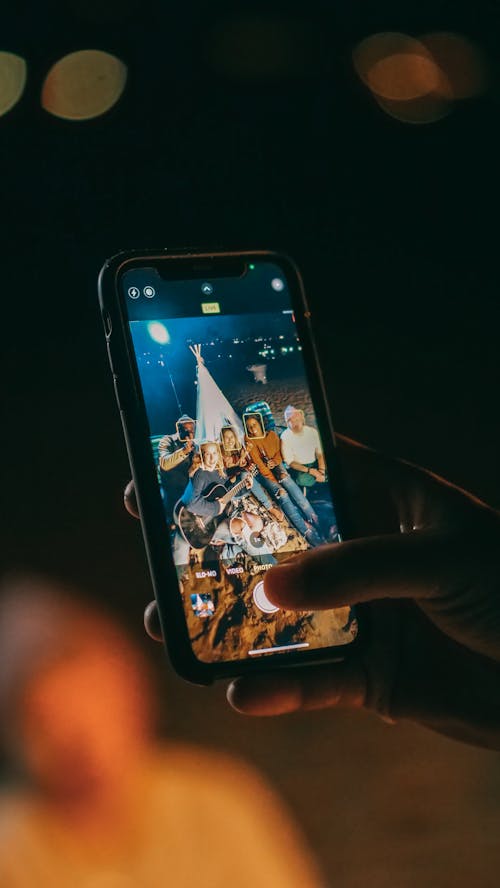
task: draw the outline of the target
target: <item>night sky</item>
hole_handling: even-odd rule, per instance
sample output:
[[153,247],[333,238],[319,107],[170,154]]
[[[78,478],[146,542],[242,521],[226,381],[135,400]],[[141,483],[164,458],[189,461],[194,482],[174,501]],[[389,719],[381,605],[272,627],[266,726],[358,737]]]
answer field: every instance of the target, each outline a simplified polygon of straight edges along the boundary
[[[161,320],[171,339],[165,345],[155,342],[150,335],[148,322],[135,321],[130,325],[152,435],[171,434],[175,431],[175,423],[181,413],[186,412],[191,416],[196,417],[196,360],[188,345],[195,343],[202,344],[202,355],[207,367],[224,394],[227,386],[240,382],[248,385],[254,377],[247,367],[256,362],[268,365],[268,380],[304,374],[295,328],[290,314],[268,314],[166,319]],[[265,396],[265,390],[256,390],[256,398]]]

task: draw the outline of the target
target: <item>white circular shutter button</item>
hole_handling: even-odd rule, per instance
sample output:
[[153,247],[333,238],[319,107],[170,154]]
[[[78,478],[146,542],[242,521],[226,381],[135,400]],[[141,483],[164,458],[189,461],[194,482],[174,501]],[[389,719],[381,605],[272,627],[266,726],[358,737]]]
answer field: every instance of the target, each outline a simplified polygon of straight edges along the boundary
[[272,603],[265,594],[264,587],[264,583],[261,579],[255,586],[253,592],[253,598],[255,603],[260,610],[265,613],[270,614],[277,612],[280,609]]

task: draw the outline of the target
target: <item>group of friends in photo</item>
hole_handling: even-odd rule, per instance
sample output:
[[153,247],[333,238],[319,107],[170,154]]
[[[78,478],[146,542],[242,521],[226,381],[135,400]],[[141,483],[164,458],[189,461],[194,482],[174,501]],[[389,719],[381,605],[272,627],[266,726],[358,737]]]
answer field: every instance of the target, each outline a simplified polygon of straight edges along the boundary
[[307,494],[311,488],[326,481],[325,462],[318,431],[305,422],[303,411],[289,404],[284,413],[285,429],[280,436],[261,411],[245,412],[242,417],[243,437],[233,425],[222,426],[218,439],[196,443],[196,420],[185,414],[178,418],[175,433],[162,437],[158,445],[158,466],[167,515],[172,526],[174,559],[177,565],[189,564],[191,550],[214,546],[218,548],[220,557],[229,559],[242,551],[251,556],[258,556],[260,561],[274,562],[273,553],[287,542],[287,522],[304,542],[304,546],[315,546],[325,541],[318,516]]

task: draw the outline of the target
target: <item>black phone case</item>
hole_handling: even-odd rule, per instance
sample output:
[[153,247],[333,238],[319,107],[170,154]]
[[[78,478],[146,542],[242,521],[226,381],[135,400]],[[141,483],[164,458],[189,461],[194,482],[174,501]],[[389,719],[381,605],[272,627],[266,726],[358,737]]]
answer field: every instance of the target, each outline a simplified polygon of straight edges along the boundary
[[365,609],[356,607],[359,629],[357,637],[346,645],[296,653],[271,654],[263,658],[211,663],[201,662],[193,653],[189,639],[175,568],[169,546],[165,544],[165,522],[150,443],[145,408],[138,380],[135,373],[127,319],[121,305],[118,287],[119,276],[123,270],[147,261],[206,260],[243,258],[249,261],[263,259],[278,261],[287,275],[312,398],[322,438],[328,474],[336,479],[334,499],[338,525],[344,539],[351,537],[347,505],[342,484],[342,478],[327,398],[311,330],[311,315],[307,304],[301,277],[293,261],[285,254],[264,250],[249,250],[231,251],[200,249],[148,250],[122,251],[106,261],[101,270],[98,283],[99,300],[111,369],[138,503],[145,546],[163,633],[169,657],[175,670],[185,679],[198,684],[207,685],[218,679],[299,666],[344,660],[355,652],[366,639],[367,625]]

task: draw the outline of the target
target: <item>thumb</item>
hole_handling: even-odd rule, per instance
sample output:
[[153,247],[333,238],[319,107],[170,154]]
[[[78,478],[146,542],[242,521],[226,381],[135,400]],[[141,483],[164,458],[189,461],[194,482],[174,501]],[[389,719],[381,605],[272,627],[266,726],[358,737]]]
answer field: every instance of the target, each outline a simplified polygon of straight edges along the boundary
[[363,538],[314,549],[299,557],[269,570],[265,577],[265,593],[273,603],[286,609],[299,610],[319,610],[386,598],[411,598],[420,599],[432,597],[440,584],[440,579],[450,564],[456,568],[462,543],[440,532],[426,530],[412,533]]

